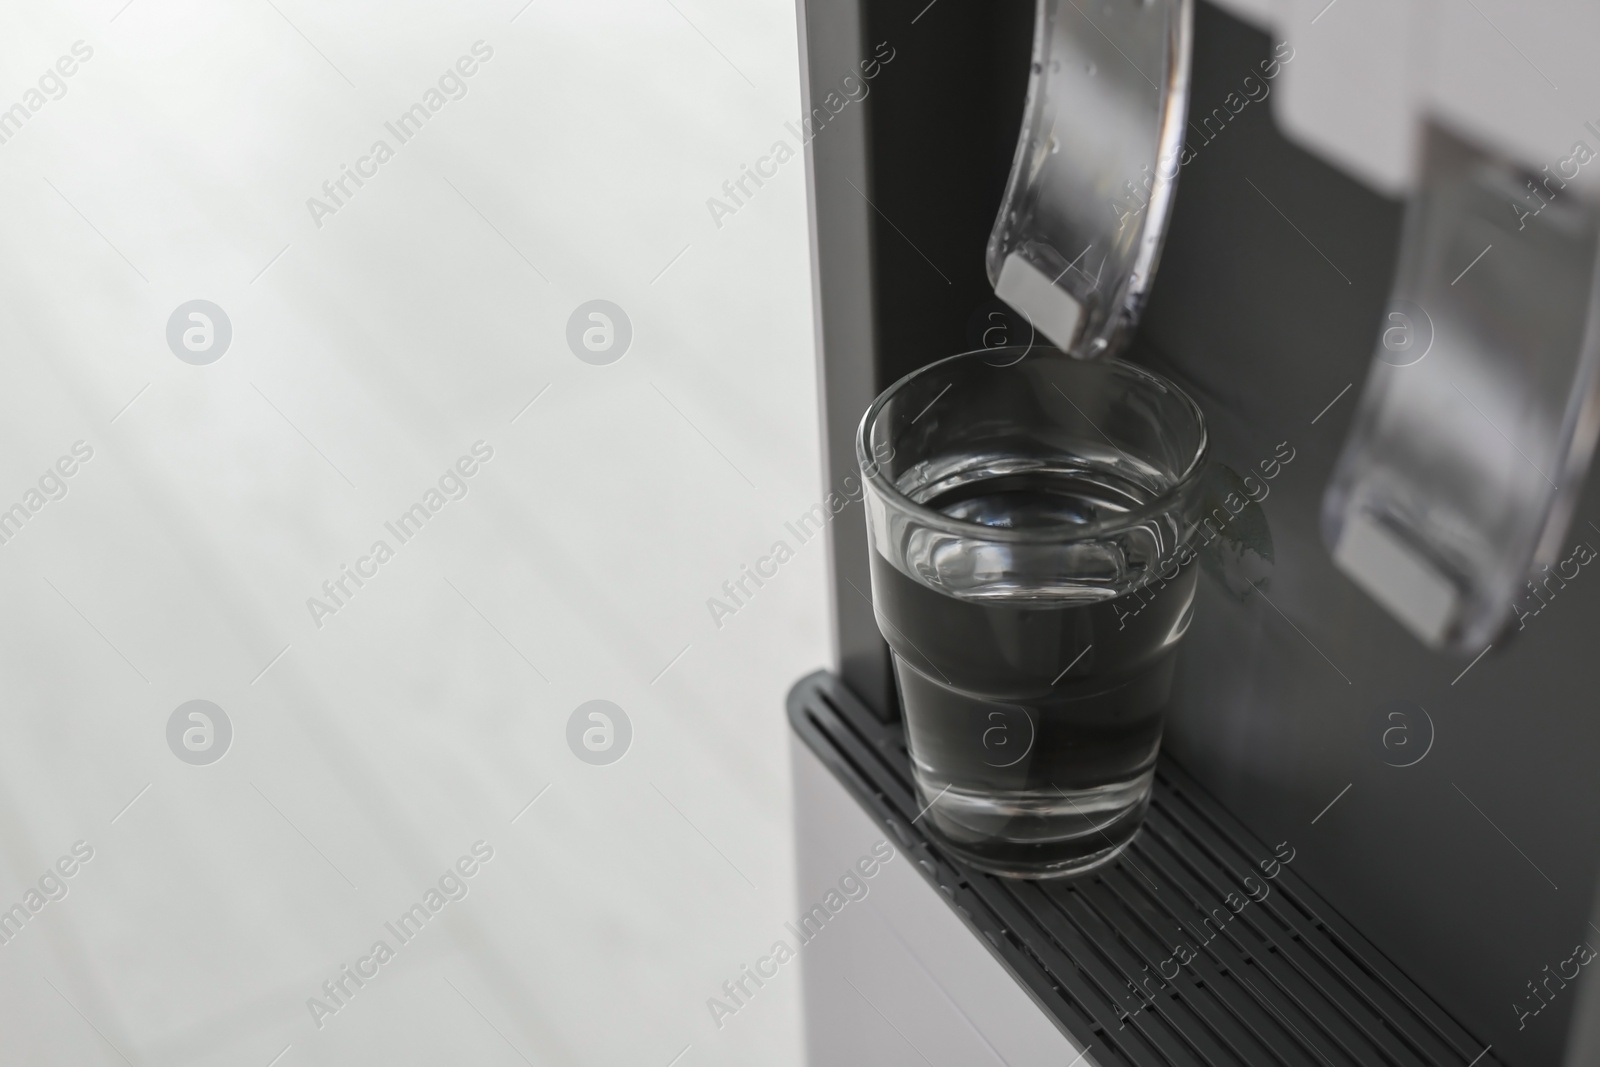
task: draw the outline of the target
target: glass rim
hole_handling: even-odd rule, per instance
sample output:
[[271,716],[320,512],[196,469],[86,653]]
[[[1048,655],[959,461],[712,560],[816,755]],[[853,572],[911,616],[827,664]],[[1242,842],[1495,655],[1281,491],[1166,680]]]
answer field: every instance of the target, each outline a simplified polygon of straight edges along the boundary
[[[856,434],[855,449],[865,488],[870,485],[885,501],[916,518],[920,523],[953,535],[1009,543],[1066,543],[1099,538],[1111,531],[1134,525],[1168,509],[1173,498],[1189,491],[1202,476],[1209,453],[1209,432],[1199,405],[1180,386],[1161,375],[1119,358],[1079,359],[1053,349],[1039,348],[1030,343],[1026,346],[1006,346],[970,350],[947,356],[907,373],[883,390],[864,413]],[[1170,488],[1148,504],[1086,524],[1056,523],[1018,528],[993,526],[957,519],[911,500],[884,472],[882,464],[870,459],[868,434],[885,407],[916,378],[956,361],[1021,350],[1010,363],[998,364],[982,360],[998,370],[1013,366],[1032,355],[1038,359],[1056,358],[1075,365],[1097,365],[1111,373],[1122,371],[1174,395],[1193,419],[1200,435],[1188,465]]]

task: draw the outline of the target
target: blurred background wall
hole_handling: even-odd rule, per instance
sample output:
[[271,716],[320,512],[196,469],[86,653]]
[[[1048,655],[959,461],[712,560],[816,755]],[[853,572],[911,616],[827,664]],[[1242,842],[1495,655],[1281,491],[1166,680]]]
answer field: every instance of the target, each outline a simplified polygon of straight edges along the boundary
[[478,0],[457,4],[235,0],[16,0],[0,12],[0,326],[0,551],[0,910],[0,1013],[0,1062],[38,1064],[799,1064],[799,975],[785,968],[719,1028],[705,1002],[771,946],[794,915],[784,690],[827,658],[823,539],[803,543],[785,527],[821,498],[803,159],[773,152],[800,114],[794,6],[786,0]]

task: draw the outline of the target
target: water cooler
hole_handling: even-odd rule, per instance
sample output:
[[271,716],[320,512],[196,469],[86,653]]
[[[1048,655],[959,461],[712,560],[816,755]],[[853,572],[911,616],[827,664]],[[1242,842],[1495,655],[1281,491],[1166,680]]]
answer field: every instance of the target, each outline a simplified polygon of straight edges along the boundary
[[[1599,502],[1592,470],[1600,335],[1595,252],[1600,245],[1600,8],[1570,0],[989,0],[801,0],[799,14],[826,487],[848,502],[829,527],[836,660],[790,693],[801,915],[793,926],[803,972],[809,1063],[840,1065],[1423,1065],[1547,1067],[1600,1065],[1600,929],[1594,906],[1600,854],[1600,656]],[[1070,348],[1097,325],[1126,333],[1123,355],[1179,381],[1206,412],[1215,460],[1250,494],[1255,522],[1202,573],[1194,623],[1183,645],[1151,814],[1132,849],[1084,879],[1032,883],[967,870],[922,827],[886,648],[874,620],[853,434],[872,397],[905,373],[954,352],[1023,342]],[[1105,153],[1104,173],[1072,195],[1088,226],[1135,235],[1112,255],[1037,246],[1009,276],[995,221],[1004,201],[1059,150],[1082,172]],[[1161,143],[1140,141],[1139,106],[1156,106]]]

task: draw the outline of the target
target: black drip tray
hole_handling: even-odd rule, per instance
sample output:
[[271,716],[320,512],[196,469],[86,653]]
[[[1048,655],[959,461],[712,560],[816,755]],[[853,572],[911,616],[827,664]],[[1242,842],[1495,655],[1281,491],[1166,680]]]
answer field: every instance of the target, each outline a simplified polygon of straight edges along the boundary
[[788,698],[791,725],[865,808],[918,864],[927,878],[1065,1033],[1105,1067],[1117,1065],[1292,1065],[1296,1067],[1374,1067],[1378,1065],[1501,1066],[1499,1060],[1330,908],[1294,870],[1292,842],[1275,849],[1258,841],[1171,761],[1163,757],[1146,825],[1124,855],[1089,876],[1071,881],[1033,882],[999,878],[970,868],[950,855],[919,826],[902,726],[880,722],[833,674],[821,671],[798,682]]

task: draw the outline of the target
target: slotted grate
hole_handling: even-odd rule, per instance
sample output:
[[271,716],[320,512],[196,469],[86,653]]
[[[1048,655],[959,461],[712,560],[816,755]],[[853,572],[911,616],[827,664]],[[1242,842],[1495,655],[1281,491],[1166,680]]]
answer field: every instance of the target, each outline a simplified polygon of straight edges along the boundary
[[819,672],[798,682],[788,698],[791,725],[864,807],[917,863],[927,878],[1063,1030],[1104,1067],[1163,1065],[1335,1067],[1504,1067],[1503,1063],[1339,917],[1294,871],[1292,842],[1272,848],[1259,843],[1170,760],[1163,757],[1145,827],[1125,854],[1085,879],[1032,882],[998,878],[966,867],[912,822],[918,814],[901,725],[881,722],[829,673]]

